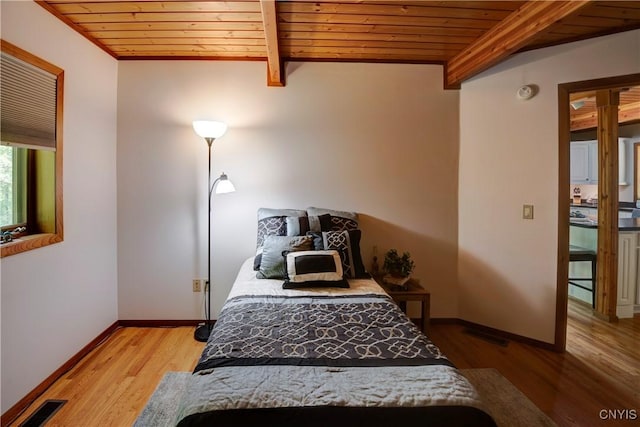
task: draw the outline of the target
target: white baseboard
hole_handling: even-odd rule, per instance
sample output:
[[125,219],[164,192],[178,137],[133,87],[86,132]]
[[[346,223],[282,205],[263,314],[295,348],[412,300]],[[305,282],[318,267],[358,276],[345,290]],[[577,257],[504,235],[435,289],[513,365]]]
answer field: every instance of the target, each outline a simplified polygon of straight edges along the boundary
[[626,305],[622,306],[617,306],[617,308],[616,313],[618,318],[633,318],[634,316],[634,305]]

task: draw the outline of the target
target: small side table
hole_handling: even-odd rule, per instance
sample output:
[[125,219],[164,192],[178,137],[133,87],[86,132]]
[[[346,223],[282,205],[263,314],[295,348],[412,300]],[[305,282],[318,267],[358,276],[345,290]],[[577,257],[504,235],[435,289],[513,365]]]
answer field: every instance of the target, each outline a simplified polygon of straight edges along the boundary
[[381,276],[374,276],[374,278],[401,308],[406,314],[406,301],[421,301],[421,329],[423,333],[428,334],[430,321],[430,293],[425,289],[416,281],[414,279],[410,279],[407,283],[407,290],[397,290],[393,289],[383,281]]

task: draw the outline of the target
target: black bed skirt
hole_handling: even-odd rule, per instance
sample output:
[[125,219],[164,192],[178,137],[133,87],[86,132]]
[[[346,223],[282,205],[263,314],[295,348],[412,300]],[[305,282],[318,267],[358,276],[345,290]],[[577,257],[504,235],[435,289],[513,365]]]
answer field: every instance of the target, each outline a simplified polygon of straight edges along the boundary
[[349,427],[402,426],[407,425],[455,427],[496,427],[495,422],[488,414],[476,408],[465,406],[431,406],[427,407],[311,407],[276,408],[240,409],[208,412],[191,415],[181,420],[177,427],[209,426],[228,427],[261,426],[296,427]]

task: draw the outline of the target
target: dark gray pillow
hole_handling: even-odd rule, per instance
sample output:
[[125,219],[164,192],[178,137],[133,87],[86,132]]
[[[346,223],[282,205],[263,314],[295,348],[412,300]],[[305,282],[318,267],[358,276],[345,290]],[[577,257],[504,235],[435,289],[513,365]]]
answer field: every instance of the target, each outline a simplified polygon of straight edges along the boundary
[[262,252],[261,260],[259,270],[255,276],[259,279],[280,279],[284,280],[286,276],[286,272],[285,259],[282,252],[291,251],[305,251],[313,249],[313,239],[309,236],[280,236],[270,235],[265,237]]
[[262,249],[265,237],[269,235],[276,235],[283,236],[287,235],[287,230],[285,218],[290,217],[302,217],[306,216],[306,210],[287,209],[259,208],[257,212],[257,233],[256,256],[254,259],[254,270],[258,270],[260,266],[261,260]]
[[257,236],[257,248],[260,248],[263,244],[264,238],[268,235],[286,235],[286,228],[285,217],[297,217],[306,216],[306,210],[285,209],[259,208],[257,214],[258,219]]
[[309,217],[310,216],[298,217],[285,217],[286,227],[286,235],[291,236],[297,236],[304,235],[309,231],[314,231],[318,232],[325,231],[330,231],[332,228],[331,216],[327,214],[322,215]]
[[368,278],[370,277],[365,268],[362,259],[360,247],[361,235],[361,230],[346,230],[344,231],[314,232],[308,232],[307,235],[313,238],[313,242],[314,250],[336,250],[340,255],[343,264],[344,276],[348,278]]

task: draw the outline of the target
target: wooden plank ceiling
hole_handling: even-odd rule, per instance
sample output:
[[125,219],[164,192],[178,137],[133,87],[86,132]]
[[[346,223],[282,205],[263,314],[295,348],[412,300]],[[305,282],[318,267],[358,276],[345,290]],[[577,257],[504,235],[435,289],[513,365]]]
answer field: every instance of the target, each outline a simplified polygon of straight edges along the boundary
[[[588,129],[595,129],[597,126],[597,116],[596,95],[596,91],[573,93],[570,97],[570,127],[572,131]],[[618,111],[618,120],[620,124],[636,123],[640,122],[640,86],[635,86],[628,88],[624,88],[620,93],[620,103]]]
[[211,1],[180,1],[46,0],[39,4],[119,60],[132,59],[182,59],[267,60],[267,79],[270,85],[283,85],[285,77],[284,61],[346,61],[444,64],[446,70],[445,87],[458,87],[461,82],[517,52],[640,28],[640,2],[622,1],[418,1],[406,0],[352,1],[283,1],[261,0]]

